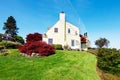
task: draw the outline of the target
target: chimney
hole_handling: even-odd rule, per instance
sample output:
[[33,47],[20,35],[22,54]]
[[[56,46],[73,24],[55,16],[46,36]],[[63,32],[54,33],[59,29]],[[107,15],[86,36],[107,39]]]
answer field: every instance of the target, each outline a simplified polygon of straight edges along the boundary
[[62,11],[59,15],[59,20],[64,21],[65,21],[65,13]]

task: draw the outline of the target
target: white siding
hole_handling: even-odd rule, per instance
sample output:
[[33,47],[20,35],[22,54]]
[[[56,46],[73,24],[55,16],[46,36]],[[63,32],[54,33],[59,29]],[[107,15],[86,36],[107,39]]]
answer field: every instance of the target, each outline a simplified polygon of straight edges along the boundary
[[[64,45],[64,28],[65,22],[59,21],[51,28],[49,28],[51,29],[46,32],[47,38],[43,38],[43,42],[44,40],[47,44],[48,42],[48,38],[52,38],[53,40],[53,44],[60,44]],[[58,32],[54,32],[54,28],[58,28]]]
[[[79,35],[80,31],[79,33],[79,28],[67,22],[66,23],[66,41],[68,45],[72,48],[78,48],[80,49],[81,45],[80,47],[81,44]],[[75,42],[75,46],[73,47],[71,45],[71,40],[74,40]],[[70,29],[70,33],[68,33],[68,29]],[[77,31],[77,35],[76,33]]]
[[[79,28],[65,21],[65,14],[64,13],[60,13],[60,18],[58,22],[46,32],[46,37],[43,38],[43,42],[44,40],[47,44],[48,43],[48,39],[53,39],[53,44],[61,44],[62,46],[67,45],[71,48],[75,49],[78,48],[76,49],[81,49],[81,44],[79,34],[80,33]],[[71,45],[71,40],[74,40],[75,44],[75,45],[73,48]],[[54,32],[54,28],[58,28],[58,32]],[[68,33],[68,29],[70,29],[70,33]]]

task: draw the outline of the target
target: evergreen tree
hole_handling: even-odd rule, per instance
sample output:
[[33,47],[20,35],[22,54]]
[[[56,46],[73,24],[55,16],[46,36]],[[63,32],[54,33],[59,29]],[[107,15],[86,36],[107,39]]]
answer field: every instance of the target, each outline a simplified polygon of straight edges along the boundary
[[13,37],[15,35],[17,35],[19,27],[18,29],[16,25],[16,19],[15,21],[14,17],[10,16],[10,18],[9,16],[7,20],[4,24],[3,30],[5,30],[5,33],[8,34],[9,34]]

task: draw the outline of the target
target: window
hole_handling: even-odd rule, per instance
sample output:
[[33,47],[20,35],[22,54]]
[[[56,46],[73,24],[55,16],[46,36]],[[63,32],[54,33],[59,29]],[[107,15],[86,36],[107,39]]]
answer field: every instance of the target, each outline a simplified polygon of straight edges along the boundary
[[56,32],[58,32],[58,28],[54,28],[54,32],[58,33]]
[[75,31],[75,35],[78,35],[77,31]]
[[75,46],[75,41],[73,40],[71,40],[71,46]]
[[53,39],[48,39],[48,44],[53,44]]
[[70,28],[68,28],[68,33],[70,33]]

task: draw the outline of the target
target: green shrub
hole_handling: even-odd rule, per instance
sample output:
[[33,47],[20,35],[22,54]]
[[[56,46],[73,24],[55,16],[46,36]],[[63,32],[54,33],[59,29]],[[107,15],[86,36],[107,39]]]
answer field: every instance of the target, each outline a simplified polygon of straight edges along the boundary
[[2,40],[2,35],[0,33],[0,43]]
[[24,40],[21,36],[17,35],[14,36],[16,42],[18,42],[22,44],[24,44]]
[[0,45],[0,50],[4,49],[4,47]]
[[88,47],[88,49],[92,49],[92,47]]
[[22,47],[22,44],[17,42],[7,41],[2,41],[1,43],[0,41],[0,45],[6,48],[7,49],[16,49],[20,47],[21,45]]
[[0,50],[0,56],[5,56],[16,57],[20,56],[20,51],[17,49],[4,49]]
[[98,55],[97,59],[98,57],[98,67],[105,72],[107,72],[118,75],[119,77],[120,75],[120,52],[118,50],[114,49],[109,49],[102,48],[98,49],[97,57]]
[[8,50],[4,49],[3,49],[1,50],[0,51],[0,56],[7,56],[9,54]]
[[64,45],[64,50],[69,50],[69,46],[68,45]]
[[2,52],[4,53],[0,53],[0,56],[6,56],[10,53],[6,52]]
[[60,44],[52,44],[53,47],[57,50],[63,50],[62,45]]

